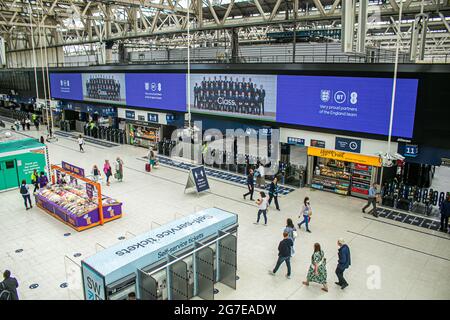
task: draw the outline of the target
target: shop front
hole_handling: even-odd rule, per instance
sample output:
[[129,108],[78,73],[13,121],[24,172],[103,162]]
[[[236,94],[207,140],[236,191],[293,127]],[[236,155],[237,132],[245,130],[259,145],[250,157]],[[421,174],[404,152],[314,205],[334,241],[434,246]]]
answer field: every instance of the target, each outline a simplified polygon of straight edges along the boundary
[[308,147],[308,183],[312,188],[322,190],[328,191],[343,195],[350,195],[363,198],[367,198],[370,185],[376,181],[378,174],[378,168],[381,167],[381,161],[379,157],[358,154],[349,152],[313,147]]
[[146,148],[152,147],[153,148],[157,148],[160,143],[163,139],[170,139],[173,131],[178,128],[173,124],[177,117],[177,115],[143,110],[118,108],[118,116],[120,120],[119,126],[125,129],[126,135],[126,140],[129,144]]

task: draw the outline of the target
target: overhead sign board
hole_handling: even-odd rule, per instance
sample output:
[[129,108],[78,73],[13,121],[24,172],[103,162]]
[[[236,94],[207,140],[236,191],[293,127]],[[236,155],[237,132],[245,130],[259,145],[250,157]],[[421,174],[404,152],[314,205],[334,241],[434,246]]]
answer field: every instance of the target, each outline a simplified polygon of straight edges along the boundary
[[358,154],[341,151],[332,150],[312,147],[308,147],[308,155],[313,156],[338,160],[366,165],[381,167],[381,161],[380,157],[362,155]]

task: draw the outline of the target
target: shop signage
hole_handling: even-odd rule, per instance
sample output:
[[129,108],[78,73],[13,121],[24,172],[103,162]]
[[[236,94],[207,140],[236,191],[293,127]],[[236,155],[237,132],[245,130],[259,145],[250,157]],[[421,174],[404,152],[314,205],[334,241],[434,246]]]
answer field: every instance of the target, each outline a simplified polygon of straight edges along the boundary
[[362,155],[340,151],[325,149],[312,147],[308,147],[308,156],[315,156],[325,158],[334,159],[347,162],[363,164],[364,165],[374,166],[381,167],[381,160],[379,157]]
[[125,112],[125,117],[128,119],[133,119],[134,121],[135,117],[135,111],[127,110]]
[[303,146],[305,145],[305,139],[292,137],[288,137],[287,139],[287,143],[290,144],[294,145]]
[[310,141],[310,146],[313,147],[321,148],[325,148],[325,141],[312,139]]
[[175,115],[173,114],[166,114],[166,120],[167,122],[171,122],[175,121]]
[[105,300],[105,290],[104,279],[99,274],[83,263],[83,274],[85,298],[87,300]]
[[154,122],[158,123],[159,122],[159,118],[158,114],[151,113],[147,113],[148,121],[149,122]]
[[407,157],[417,157],[419,152],[418,147],[418,145],[416,145],[406,144],[405,147],[404,156]]
[[65,170],[75,174],[79,176],[84,177],[84,169],[73,165],[66,162],[62,161],[61,167]]
[[335,144],[335,149],[338,150],[359,153],[361,152],[361,140],[357,139],[352,139],[340,137],[336,137]]

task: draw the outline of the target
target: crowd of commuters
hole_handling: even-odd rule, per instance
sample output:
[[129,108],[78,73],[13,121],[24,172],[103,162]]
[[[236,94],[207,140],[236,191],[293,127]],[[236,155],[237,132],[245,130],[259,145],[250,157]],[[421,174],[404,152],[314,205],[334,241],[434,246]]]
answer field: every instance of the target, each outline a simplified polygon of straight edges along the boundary
[[204,77],[200,83],[195,83],[194,90],[194,108],[207,110],[257,115],[265,115],[265,102],[266,92],[263,85],[258,86],[249,77],[247,82],[245,77],[232,79],[234,78],[225,76],[222,80],[222,76],[212,78],[214,79]]
[[120,96],[120,90],[121,86],[119,81],[112,76],[102,75],[104,76],[90,76],[87,80],[85,84],[86,88],[87,97],[93,99],[105,100],[116,101],[120,101],[121,97]]

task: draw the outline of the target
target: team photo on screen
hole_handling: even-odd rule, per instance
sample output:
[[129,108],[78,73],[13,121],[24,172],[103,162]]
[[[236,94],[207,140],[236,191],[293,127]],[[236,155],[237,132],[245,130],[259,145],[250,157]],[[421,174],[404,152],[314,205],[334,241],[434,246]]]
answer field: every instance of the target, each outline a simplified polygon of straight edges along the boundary
[[275,120],[276,114],[276,77],[268,75],[192,75],[191,84],[191,109],[200,113],[219,113],[223,115],[264,119],[269,120]]
[[107,101],[111,103],[121,103],[125,102],[125,85],[124,74],[83,74],[83,95],[85,100],[98,101]]

